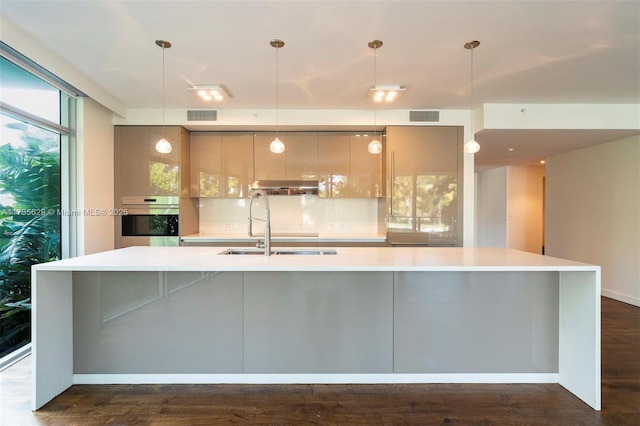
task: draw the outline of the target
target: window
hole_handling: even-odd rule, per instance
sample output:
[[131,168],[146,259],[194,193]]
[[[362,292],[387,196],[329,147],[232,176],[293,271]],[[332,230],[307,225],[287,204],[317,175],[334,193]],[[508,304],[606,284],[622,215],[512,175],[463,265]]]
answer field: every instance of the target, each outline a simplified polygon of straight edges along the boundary
[[63,179],[61,161],[64,144],[68,144],[70,131],[67,126],[73,109],[74,98],[50,82],[36,74],[42,75],[42,70],[4,45],[0,45],[0,143],[0,369],[6,363],[11,363],[13,354],[30,344],[31,291],[30,268],[33,264],[61,259],[65,243],[61,230],[62,226],[61,219]]

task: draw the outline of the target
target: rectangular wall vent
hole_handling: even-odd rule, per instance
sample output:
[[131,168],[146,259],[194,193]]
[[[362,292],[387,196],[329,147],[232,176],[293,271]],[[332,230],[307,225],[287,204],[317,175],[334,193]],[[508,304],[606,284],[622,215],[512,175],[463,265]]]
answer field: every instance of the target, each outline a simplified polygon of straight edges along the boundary
[[439,111],[410,111],[409,118],[409,122],[439,122]]
[[187,121],[217,121],[217,110],[187,110]]

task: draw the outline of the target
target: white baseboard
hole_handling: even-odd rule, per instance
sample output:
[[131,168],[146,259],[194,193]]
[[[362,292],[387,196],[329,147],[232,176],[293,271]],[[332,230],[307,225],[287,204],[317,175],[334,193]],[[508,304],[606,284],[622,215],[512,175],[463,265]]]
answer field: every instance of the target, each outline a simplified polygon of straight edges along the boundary
[[74,374],[73,380],[74,384],[230,384],[366,384],[419,383],[559,383],[559,373],[489,373],[477,374],[469,373],[445,374],[393,374],[388,374]]
[[602,296],[603,296],[619,301],[639,307],[640,307],[640,298],[630,296],[617,292],[605,289],[602,289],[601,292]]

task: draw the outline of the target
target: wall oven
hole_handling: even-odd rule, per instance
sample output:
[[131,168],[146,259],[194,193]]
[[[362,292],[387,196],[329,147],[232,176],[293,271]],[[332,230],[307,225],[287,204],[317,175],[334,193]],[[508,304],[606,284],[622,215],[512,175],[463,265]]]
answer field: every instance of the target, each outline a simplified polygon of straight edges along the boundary
[[120,208],[127,212],[116,223],[116,248],[135,246],[179,246],[179,197],[171,196],[151,196],[147,197],[122,197]]

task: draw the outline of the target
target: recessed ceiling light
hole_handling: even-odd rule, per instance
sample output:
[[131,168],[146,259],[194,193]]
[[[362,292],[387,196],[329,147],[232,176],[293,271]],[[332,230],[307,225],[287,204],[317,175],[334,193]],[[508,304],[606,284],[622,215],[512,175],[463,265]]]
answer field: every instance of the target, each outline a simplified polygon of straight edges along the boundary
[[515,148],[508,148],[508,151],[511,152],[515,150]]
[[370,89],[369,94],[369,99],[370,99],[377,103],[388,102],[393,102],[406,91],[406,88],[397,85],[387,86],[380,86],[376,85]]
[[540,164],[544,164],[547,162],[544,160],[540,160]]
[[212,101],[220,102],[230,98],[229,93],[225,90],[223,86],[219,85],[195,85],[187,89],[197,92],[195,93],[203,100],[207,102]]

